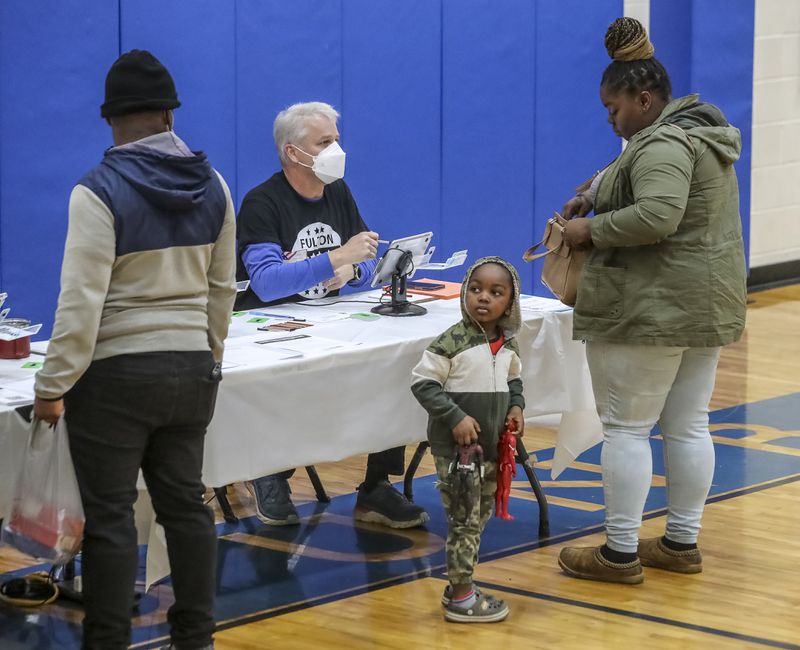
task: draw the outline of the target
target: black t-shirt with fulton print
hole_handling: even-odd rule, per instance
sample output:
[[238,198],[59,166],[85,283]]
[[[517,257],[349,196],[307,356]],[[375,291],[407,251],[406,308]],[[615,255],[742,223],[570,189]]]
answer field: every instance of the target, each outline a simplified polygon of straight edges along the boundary
[[[364,222],[348,187],[342,179],[325,186],[323,196],[317,200],[305,199],[292,188],[282,170],[247,193],[242,203],[237,219],[237,280],[249,279],[242,260],[242,254],[247,247],[254,244],[275,244],[280,247],[285,259],[289,262],[307,259],[339,247],[355,235],[368,229]],[[249,287],[237,300],[237,308],[250,308],[263,304]],[[305,290],[308,295],[294,294],[281,300],[285,302],[314,298],[313,287]]]

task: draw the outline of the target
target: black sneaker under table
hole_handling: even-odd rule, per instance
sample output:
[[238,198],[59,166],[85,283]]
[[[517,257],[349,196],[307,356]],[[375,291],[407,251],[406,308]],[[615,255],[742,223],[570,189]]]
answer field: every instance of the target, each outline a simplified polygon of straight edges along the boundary
[[354,516],[356,520],[380,524],[392,528],[409,528],[419,526],[429,521],[429,515],[423,508],[411,502],[387,481],[382,479],[370,492],[366,492],[363,485],[359,486]]
[[256,515],[262,523],[272,526],[294,525],[299,523],[299,517],[296,509],[290,498],[291,491],[287,479],[273,476],[268,476],[246,482],[246,487],[254,498],[256,510]]

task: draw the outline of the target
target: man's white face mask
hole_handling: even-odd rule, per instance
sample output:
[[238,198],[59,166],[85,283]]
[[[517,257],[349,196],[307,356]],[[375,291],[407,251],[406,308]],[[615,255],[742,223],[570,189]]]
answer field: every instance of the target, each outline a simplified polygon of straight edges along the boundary
[[315,156],[311,155],[294,145],[296,149],[312,158],[314,164],[310,165],[298,161],[299,164],[311,168],[314,173],[323,183],[328,184],[340,179],[344,177],[346,154],[337,142],[335,141],[328,146]]

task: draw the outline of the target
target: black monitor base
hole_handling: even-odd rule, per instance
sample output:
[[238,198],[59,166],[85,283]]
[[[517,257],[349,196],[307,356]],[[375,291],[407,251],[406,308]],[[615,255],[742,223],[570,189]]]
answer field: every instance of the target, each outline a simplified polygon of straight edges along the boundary
[[409,316],[416,316],[425,314],[427,311],[424,307],[407,302],[400,302],[383,304],[372,308],[371,311],[380,315],[400,317]]
[[402,274],[392,273],[391,298],[390,302],[382,304],[372,308],[371,311],[377,314],[396,317],[417,316],[427,313],[427,309],[418,305],[413,304],[408,301],[406,292],[407,272],[405,269]]

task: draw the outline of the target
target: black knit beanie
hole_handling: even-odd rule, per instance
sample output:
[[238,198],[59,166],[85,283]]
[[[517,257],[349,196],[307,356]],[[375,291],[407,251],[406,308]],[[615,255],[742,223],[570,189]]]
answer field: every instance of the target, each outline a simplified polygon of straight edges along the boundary
[[111,67],[107,75],[105,85],[105,101],[101,108],[101,116],[105,118],[143,111],[176,108],[180,106],[173,79],[165,67],[148,51],[135,49],[120,56]]

